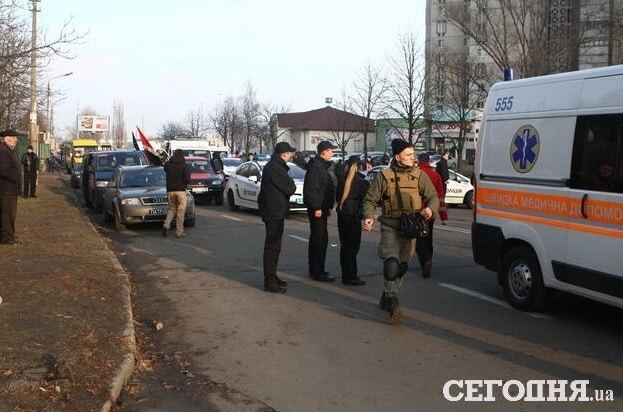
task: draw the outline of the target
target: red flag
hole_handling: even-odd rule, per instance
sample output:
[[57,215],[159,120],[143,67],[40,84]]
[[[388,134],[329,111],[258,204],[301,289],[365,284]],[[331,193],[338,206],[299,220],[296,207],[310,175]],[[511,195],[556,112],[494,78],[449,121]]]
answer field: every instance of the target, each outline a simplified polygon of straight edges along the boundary
[[153,154],[154,152],[154,150],[147,138],[143,133],[139,127],[137,125],[138,134],[139,132],[139,137],[143,146],[145,149],[149,149]]
[[138,132],[140,140],[143,147],[143,151],[148,159],[150,165],[154,165],[159,166],[163,165],[163,161],[154,150],[149,141],[138,126],[137,127]]

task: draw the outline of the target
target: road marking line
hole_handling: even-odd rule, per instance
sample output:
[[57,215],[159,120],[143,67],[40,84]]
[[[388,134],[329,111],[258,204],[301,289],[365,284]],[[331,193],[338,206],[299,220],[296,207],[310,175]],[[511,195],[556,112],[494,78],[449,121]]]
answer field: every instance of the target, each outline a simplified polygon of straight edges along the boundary
[[235,221],[241,222],[244,220],[235,217],[223,214],[221,216],[228,219]]
[[289,235],[289,237],[294,239],[299,240],[303,242],[309,242],[309,240],[295,235]]
[[455,227],[440,225],[435,225],[435,230],[439,229],[442,230],[450,231],[455,232],[467,234],[471,234],[471,231],[472,230]]
[[[439,283],[438,285],[444,288],[476,298],[517,312],[520,312],[504,301],[472,290],[460,287],[455,285],[444,283]],[[540,319],[551,320],[554,318],[547,315],[535,313],[527,312],[521,312],[534,318]]]

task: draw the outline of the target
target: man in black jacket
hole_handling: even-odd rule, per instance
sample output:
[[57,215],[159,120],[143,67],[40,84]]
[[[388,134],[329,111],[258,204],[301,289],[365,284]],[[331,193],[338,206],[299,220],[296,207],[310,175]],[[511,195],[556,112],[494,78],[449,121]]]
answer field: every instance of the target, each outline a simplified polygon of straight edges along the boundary
[[0,133],[0,160],[0,244],[16,244],[17,242],[15,235],[15,226],[17,206],[17,197],[20,193],[21,189],[21,175],[18,160],[15,151],[18,133],[14,130],[6,130]]
[[166,237],[172,221],[175,216],[176,219],[176,237],[181,238],[187,236],[184,232],[184,221],[187,199],[186,190],[190,180],[190,173],[186,165],[182,150],[177,148],[171,158],[165,163],[164,168],[166,175],[166,183],[168,206],[167,215],[163,225],[163,229],[162,234]]
[[336,279],[325,272],[326,251],[328,244],[327,219],[335,201],[335,184],[327,169],[332,165],[331,159],[334,147],[330,141],[321,141],[317,147],[317,155],[308,163],[304,186],[304,203],[307,209],[310,226],[310,232],[308,252],[309,266],[309,276],[316,281],[331,282]]
[[32,145],[29,145],[26,153],[22,157],[21,161],[23,168],[24,183],[23,192],[23,198],[32,197],[36,197],[37,169],[39,160],[36,154],[34,153]]
[[258,198],[259,211],[266,228],[266,233],[263,257],[264,283],[264,291],[272,293],[286,293],[287,282],[279,279],[276,273],[279,255],[281,249],[285,218],[289,212],[289,199],[296,191],[295,183],[288,173],[289,169],[287,163],[291,158],[296,149],[286,142],[279,142],[275,147],[270,160],[263,169],[260,192]]

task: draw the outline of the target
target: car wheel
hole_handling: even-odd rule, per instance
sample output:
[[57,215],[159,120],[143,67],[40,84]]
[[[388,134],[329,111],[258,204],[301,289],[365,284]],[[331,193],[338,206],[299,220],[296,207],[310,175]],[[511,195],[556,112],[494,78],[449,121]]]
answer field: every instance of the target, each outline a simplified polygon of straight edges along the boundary
[[124,231],[126,228],[125,223],[124,225],[120,219],[119,214],[116,210],[113,210],[113,216],[115,229],[118,231]]
[[[112,223],[113,221],[113,217],[105,208],[103,215],[104,213],[104,222],[107,223]],[[111,210],[113,214],[114,212],[114,207]]]
[[94,211],[97,213],[101,213],[103,210],[103,201],[97,199],[97,196],[94,201]]
[[187,227],[194,227],[195,225],[195,216],[184,221],[184,226]]
[[230,211],[234,211],[238,210],[238,206],[235,205],[234,195],[232,190],[229,190],[227,195],[227,199],[228,205]]
[[469,209],[473,209],[473,196],[474,192],[472,191],[470,191],[465,195],[464,200],[464,205]]
[[517,309],[524,311],[536,311],[540,310],[544,307],[547,296],[547,290],[544,286],[541,269],[536,256],[532,250],[526,246],[517,246],[510,249],[505,255],[500,270],[500,275],[505,294],[510,304]]
[[[215,193],[214,198],[215,204],[219,206],[222,206],[224,202],[224,196],[223,192],[220,192],[216,194]],[[228,200],[229,202],[229,199]]]

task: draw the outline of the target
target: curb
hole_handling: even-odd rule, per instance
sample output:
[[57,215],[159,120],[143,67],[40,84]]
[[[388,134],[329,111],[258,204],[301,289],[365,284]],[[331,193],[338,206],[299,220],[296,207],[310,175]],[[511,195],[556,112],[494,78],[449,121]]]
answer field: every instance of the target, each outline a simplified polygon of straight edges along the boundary
[[131,298],[131,290],[128,273],[122,266],[117,257],[104,241],[102,236],[97,230],[91,219],[87,216],[82,206],[77,198],[74,190],[72,188],[72,196],[77,207],[80,211],[84,213],[90,227],[101,239],[108,254],[109,253],[111,261],[116,270],[116,274],[124,279],[122,294],[122,301],[127,313],[126,326],[122,336],[122,343],[127,347],[128,351],[110,384],[108,398],[100,409],[101,412],[109,412],[112,408],[119,396],[125,384],[134,371],[135,366],[136,343]]

